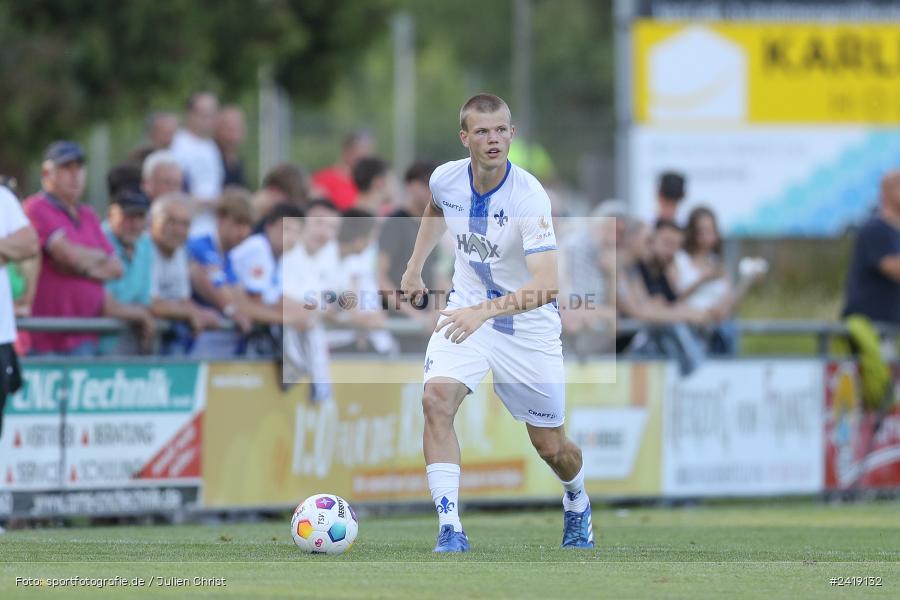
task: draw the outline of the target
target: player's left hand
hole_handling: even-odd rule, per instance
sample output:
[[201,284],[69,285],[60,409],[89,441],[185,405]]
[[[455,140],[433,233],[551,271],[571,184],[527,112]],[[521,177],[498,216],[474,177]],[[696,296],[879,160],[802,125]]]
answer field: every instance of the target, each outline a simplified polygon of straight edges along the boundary
[[439,321],[435,330],[437,333],[446,327],[444,337],[455,343],[461,343],[479,328],[489,317],[488,313],[484,309],[476,306],[457,309],[447,309],[440,311],[440,315],[447,317]]

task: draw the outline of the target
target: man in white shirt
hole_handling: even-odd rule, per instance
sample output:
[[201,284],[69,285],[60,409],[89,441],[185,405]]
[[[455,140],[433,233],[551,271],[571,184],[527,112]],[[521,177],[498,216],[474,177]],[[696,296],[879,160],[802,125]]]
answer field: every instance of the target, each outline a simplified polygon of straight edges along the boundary
[[177,131],[169,148],[180,164],[184,175],[186,188],[196,202],[193,221],[190,232],[192,236],[209,233],[215,229],[215,222],[212,205],[220,196],[225,176],[221,153],[213,138],[219,107],[216,96],[208,92],[197,92],[188,99],[184,128]]
[[0,186],[0,436],[2,436],[2,417],[7,395],[16,391],[21,385],[21,375],[17,357],[13,345],[17,336],[12,294],[5,264],[22,261],[37,255],[39,248],[38,236],[26,217],[15,195],[5,187]]

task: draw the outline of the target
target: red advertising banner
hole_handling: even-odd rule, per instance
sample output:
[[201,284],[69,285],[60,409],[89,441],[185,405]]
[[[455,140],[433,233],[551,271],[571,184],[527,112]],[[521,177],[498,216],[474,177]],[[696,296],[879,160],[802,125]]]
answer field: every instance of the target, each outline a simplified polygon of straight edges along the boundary
[[825,486],[827,490],[843,490],[900,487],[900,364],[893,365],[894,381],[894,403],[892,409],[884,415],[863,410],[858,367],[853,362],[833,362],[826,365],[825,474]]

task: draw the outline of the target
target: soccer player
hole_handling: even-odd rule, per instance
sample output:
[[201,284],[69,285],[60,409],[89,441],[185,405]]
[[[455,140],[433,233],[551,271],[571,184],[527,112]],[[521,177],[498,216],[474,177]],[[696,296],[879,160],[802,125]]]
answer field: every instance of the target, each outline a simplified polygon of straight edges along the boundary
[[413,252],[401,282],[401,290],[414,300],[428,292],[420,275],[424,262],[448,228],[455,239],[455,267],[447,307],[430,340],[425,356],[423,405],[425,421],[423,442],[428,482],[439,518],[439,533],[434,552],[466,552],[470,544],[459,519],[460,450],[453,420],[463,399],[477,387],[490,368],[493,373],[495,391],[513,417],[525,423],[533,446],[562,482],[564,515],[563,547],[593,548],[591,510],[585,489],[581,450],[564,434],[564,373],[560,339],[561,325],[555,298],[558,287],[556,244],[549,197],[533,175],[509,162],[507,156],[515,131],[507,104],[497,96],[481,93],[469,99],[460,110],[460,138],[470,157],[444,164],[434,171],[429,183],[433,198],[422,219]]

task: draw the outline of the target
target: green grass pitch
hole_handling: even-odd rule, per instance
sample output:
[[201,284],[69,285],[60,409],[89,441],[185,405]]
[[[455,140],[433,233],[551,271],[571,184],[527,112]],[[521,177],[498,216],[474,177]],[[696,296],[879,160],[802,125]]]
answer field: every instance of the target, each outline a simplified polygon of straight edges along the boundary
[[[246,524],[72,528],[13,531],[0,535],[0,598],[355,598],[416,599],[511,598],[721,599],[766,598],[900,598],[900,502],[839,505],[794,501],[786,503],[760,502],[691,508],[646,508],[623,511],[597,507],[594,518],[598,548],[590,552],[558,549],[561,532],[561,511],[463,512],[463,519],[473,547],[468,555],[434,556],[430,553],[436,534],[436,520],[432,515],[362,517],[359,540],[349,554],[341,557],[302,556],[289,539],[289,516],[277,522]],[[73,578],[138,578],[154,581],[150,587],[77,588],[17,587],[16,578]],[[832,578],[873,577],[881,586],[832,586]],[[194,577],[225,578],[225,587],[192,585]],[[188,587],[159,587],[156,577],[188,579]]]

